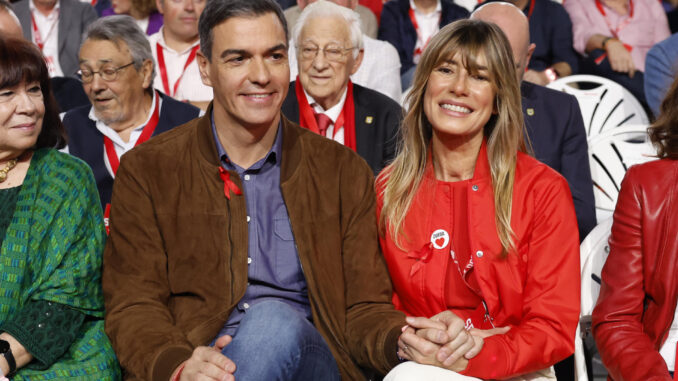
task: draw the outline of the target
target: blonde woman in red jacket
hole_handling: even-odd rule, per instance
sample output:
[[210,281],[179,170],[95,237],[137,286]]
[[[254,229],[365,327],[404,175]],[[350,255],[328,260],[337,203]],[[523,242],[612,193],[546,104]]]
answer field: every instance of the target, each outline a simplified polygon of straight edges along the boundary
[[393,304],[410,316],[399,341],[398,356],[411,361],[398,365],[385,380],[530,379],[555,379],[551,366],[571,354],[579,311],[579,239],[573,203],[566,181],[557,173],[525,153],[519,86],[509,43],[496,26],[475,20],[461,20],[446,26],[430,42],[417,69],[402,130],[403,136],[399,155],[378,177],[378,213],[382,247],[394,286]]
[[657,148],[659,160],[635,166],[629,169],[622,184],[614,214],[609,255],[602,272],[602,285],[598,301],[593,313],[593,332],[602,360],[614,381],[670,381],[676,368],[678,333],[678,242],[676,238],[678,227],[678,81],[675,80],[662,104],[660,117],[649,130],[651,139]]

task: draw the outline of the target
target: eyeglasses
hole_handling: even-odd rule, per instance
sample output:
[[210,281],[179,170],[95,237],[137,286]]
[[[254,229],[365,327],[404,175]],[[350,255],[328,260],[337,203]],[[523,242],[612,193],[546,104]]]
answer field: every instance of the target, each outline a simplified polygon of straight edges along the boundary
[[92,83],[95,74],[99,74],[104,81],[111,82],[116,80],[120,71],[134,64],[134,62],[130,63],[116,68],[110,67],[104,67],[98,71],[93,71],[86,69],[81,69],[78,73],[81,77],[82,83]]
[[355,49],[355,47],[344,48],[336,45],[328,45],[321,49],[317,45],[313,44],[306,44],[301,46],[300,50],[301,54],[301,58],[305,60],[312,60],[317,56],[319,51],[323,52],[325,58],[330,61],[339,62],[343,62],[346,58],[346,53]]

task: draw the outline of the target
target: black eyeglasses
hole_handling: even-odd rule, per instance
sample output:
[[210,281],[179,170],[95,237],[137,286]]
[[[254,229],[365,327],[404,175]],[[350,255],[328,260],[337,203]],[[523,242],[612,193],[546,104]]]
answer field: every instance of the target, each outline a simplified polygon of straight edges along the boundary
[[81,77],[83,83],[91,83],[93,80],[95,74],[99,74],[104,81],[111,82],[116,80],[120,71],[134,64],[134,62],[115,68],[111,67],[104,67],[98,71],[93,71],[86,69],[82,69],[77,72]]

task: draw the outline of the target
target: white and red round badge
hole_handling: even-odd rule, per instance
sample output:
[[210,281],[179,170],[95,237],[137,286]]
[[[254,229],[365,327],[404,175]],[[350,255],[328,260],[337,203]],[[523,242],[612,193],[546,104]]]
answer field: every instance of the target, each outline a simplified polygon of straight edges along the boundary
[[435,249],[444,249],[448,245],[450,240],[450,236],[448,232],[442,229],[438,229],[433,232],[431,236],[431,243]]

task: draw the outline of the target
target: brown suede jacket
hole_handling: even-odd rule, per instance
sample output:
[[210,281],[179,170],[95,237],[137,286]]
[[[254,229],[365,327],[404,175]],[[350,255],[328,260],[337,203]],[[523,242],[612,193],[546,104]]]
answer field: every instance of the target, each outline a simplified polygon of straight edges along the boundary
[[[189,358],[196,346],[207,345],[217,334],[247,287],[248,239],[245,198],[231,193],[230,202],[224,195],[224,185],[219,175],[219,160],[210,124],[211,105],[205,116],[157,136],[123,156],[116,178],[112,199],[111,230],[104,257],[103,284],[106,307],[106,328],[127,379],[167,380],[178,365]],[[349,149],[283,119],[283,137],[281,187],[307,284],[314,324],[329,345],[345,381],[363,379],[359,366],[385,373],[397,363],[396,346],[405,317],[391,305],[391,283],[378,244],[373,176],[367,164]],[[242,189],[238,175],[231,171],[231,179]]]

